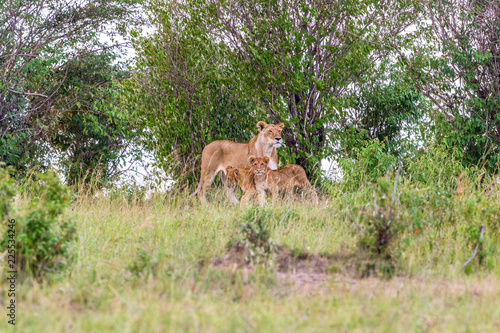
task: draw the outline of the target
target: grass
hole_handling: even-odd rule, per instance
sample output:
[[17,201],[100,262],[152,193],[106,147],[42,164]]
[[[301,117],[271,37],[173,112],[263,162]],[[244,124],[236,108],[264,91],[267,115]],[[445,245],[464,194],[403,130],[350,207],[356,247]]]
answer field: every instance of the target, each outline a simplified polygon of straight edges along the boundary
[[[447,204],[431,209],[435,199],[422,202],[422,209],[406,205],[408,227],[399,234],[391,247],[392,258],[398,263],[394,278],[372,277],[360,278],[352,268],[359,257],[359,239],[352,221],[357,216],[354,212],[363,211],[369,188],[351,195],[341,195],[335,188],[328,194],[324,194],[319,208],[303,203],[266,208],[264,212],[274,243],[312,253],[334,254],[340,258],[319,282],[306,275],[301,281],[294,272],[277,274],[276,264],[239,268],[235,266],[215,267],[212,263],[226,253],[228,244],[241,235],[241,225],[257,210],[236,208],[225,202],[220,192],[214,194],[210,205],[205,207],[180,195],[143,201],[116,196],[112,198],[79,198],[67,213],[76,224],[78,239],[73,246],[77,258],[70,268],[43,281],[29,280],[19,283],[17,330],[24,332],[163,332],[167,331],[218,332],[312,331],[367,332],[494,332],[500,330],[500,270],[498,251],[498,237],[489,224],[483,241],[481,266],[475,259],[465,271],[460,267],[472,253],[473,246],[468,227],[477,223],[492,223],[498,199],[491,190],[490,204],[482,204],[477,192],[448,198]],[[10,328],[5,319],[0,322],[0,332]],[[5,295],[6,285],[2,283],[2,291]]]

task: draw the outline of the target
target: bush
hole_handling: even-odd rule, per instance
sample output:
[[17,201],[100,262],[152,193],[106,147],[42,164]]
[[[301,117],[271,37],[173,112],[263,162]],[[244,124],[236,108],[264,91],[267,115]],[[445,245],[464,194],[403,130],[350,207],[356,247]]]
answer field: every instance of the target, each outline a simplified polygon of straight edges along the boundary
[[14,186],[14,182],[9,173],[13,172],[11,168],[4,169],[2,164],[0,162],[0,216],[3,222],[6,218],[10,219],[10,215],[9,208],[11,200],[15,194]]
[[404,172],[405,177],[417,184],[427,185],[431,185],[434,187],[445,188],[447,189],[451,186],[455,186],[454,181],[464,172],[472,172],[474,168],[466,169],[458,159],[457,154],[453,153],[450,154],[444,147],[439,146],[429,147],[430,148],[420,150],[412,154],[406,158]]
[[347,190],[352,191],[356,191],[365,183],[375,182],[379,178],[385,176],[389,171],[395,167],[397,160],[395,156],[388,153],[386,151],[385,143],[375,139],[367,144],[365,147],[354,149],[354,153],[355,159],[347,158],[340,160],[339,164],[343,172],[343,182]]
[[[65,268],[73,255],[71,242],[75,240],[76,232],[72,222],[64,217],[64,211],[69,207],[71,195],[69,189],[63,185],[57,175],[51,171],[45,174],[37,174],[29,189],[19,201],[19,205],[14,210],[10,209],[12,218],[16,221],[16,265],[22,272],[39,278],[47,272],[53,272]],[[10,238],[8,233],[4,233],[1,246],[6,246]],[[3,201],[8,201],[8,196],[2,191]],[[1,178],[8,179],[5,170]],[[1,182],[7,185],[8,182]]]
[[393,181],[388,177],[377,178],[377,185],[374,194],[373,202],[370,203],[367,208],[361,211],[356,225],[362,248],[367,249],[371,256],[379,257],[383,259],[391,258],[388,249],[390,243],[396,234],[403,226],[403,221],[400,209],[398,196],[396,192],[397,180]]
[[272,240],[269,228],[269,223],[272,217],[273,212],[269,210],[262,210],[258,208],[253,208],[248,210],[244,216],[239,240],[233,240],[230,245],[245,246],[249,251],[249,256],[246,258],[247,262],[254,264],[262,263],[266,264],[273,265],[273,258],[278,246]]
[[156,276],[157,272],[158,265],[161,259],[165,255],[161,252],[156,252],[153,256],[147,251],[143,249],[138,249],[135,258],[127,265],[127,270],[135,276],[138,277],[148,276],[149,275]]

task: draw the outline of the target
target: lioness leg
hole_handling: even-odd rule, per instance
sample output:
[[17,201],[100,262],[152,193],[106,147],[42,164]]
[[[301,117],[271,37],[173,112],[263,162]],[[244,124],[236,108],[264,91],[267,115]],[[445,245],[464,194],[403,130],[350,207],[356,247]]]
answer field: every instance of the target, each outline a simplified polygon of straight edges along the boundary
[[202,158],[201,171],[200,182],[198,187],[197,192],[198,197],[202,203],[206,203],[206,191],[211,185],[214,180],[217,173],[222,169],[220,169],[221,149],[216,149],[214,150],[213,146],[210,144],[204,148],[202,152]]
[[311,198],[313,202],[315,205],[319,205],[319,202],[318,197],[316,191],[314,188],[315,187],[310,186],[310,188]]
[[211,185],[215,178],[216,173],[213,171],[209,170],[205,176],[203,178],[203,172],[200,181],[200,183],[198,187],[199,189],[197,194],[200,201],[204,204],[206,204],[206,191]]

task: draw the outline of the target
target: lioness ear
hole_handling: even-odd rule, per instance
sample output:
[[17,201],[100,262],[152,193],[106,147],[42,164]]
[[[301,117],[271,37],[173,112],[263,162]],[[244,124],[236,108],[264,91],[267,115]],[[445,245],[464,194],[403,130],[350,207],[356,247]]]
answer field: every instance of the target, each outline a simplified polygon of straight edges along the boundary
[[264,128],[268,126],[267,123],[266,123],[263,121],[259,121],[256,126],[258,129],[260,133]]
[[276,124],[277,128],[278,126],[280,130],[282,130],[284,126],[284,124],[280,122],[281,123]]
[[268,156],[264,156],[263,158],[263,162],[266,164],[268,164],[270,162],[270,158]]
[[249,157],[248,160],[248,161],[251,165],[255,160],[256,159],[255,156],[253,156],[253,155]]

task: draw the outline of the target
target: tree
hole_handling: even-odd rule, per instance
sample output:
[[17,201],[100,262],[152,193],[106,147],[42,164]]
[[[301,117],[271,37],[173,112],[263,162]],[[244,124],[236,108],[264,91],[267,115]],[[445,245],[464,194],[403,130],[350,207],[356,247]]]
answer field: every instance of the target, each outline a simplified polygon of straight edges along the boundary
[[203,31],[209,39],[225,46],[232,64],[245,86],[245,93],[258,96],[273,122],[285,122],[284,136],[288,154],[283,154],[284,150],[280,150],[283,161],[300,164],[305,167],[309,177],[314,176],[319,169],[319,161],[332,153],[337,138],[331,130],[337,125],[342,115],[342,99],[363,72],[370,68],[379,57],[384,56],[385,42],[397,40],[399,34],[410,24],[415,10],[413,2],[403,1],[322,1],[308,0],[294,1],[284,0],[264,1],[260,0],[240,1],[211,0],[191,2],[185,7],[182,16],[195,22],[198,29]]
[[464,165],[472,165],[483,162],[492,170],[498,161],[500,137],[500,64],[499,60],[500,44],[500,8],[496,1],[457,0],[447,1],[425,0],[425,15],[428,19],[420,22],[415,33],[417,42],[409,53],[395,46],[399,51],[401,61],[405,64],[411,79],[417,89],[432,102],[435,107],[433,118],[436,129],[436,139],[463,154]]
[[401,79],[402,68],[391,56],[380,60],[377,66],[368,71],[361,76],[357,84],[347,95],[345,105],[350,105],[349,109],[344,107],[344,114],[336,131],[348,133],[350,135],[338,135],[340,142],[341,156],[352,158],[356,158],[355,151],[369,141],[376,139],[380,142],[384,142],[383,149],[390,154],[398,156],[404,155],[409,150],[419,144],[421,139],[425,134],[425,125],[422,121],[427,110],[427,105],[421,94],[409,83]]
[[150,19],[157,31],[149,36],[141,37],[135,32],[133,42],[137,52],[136,70],[132,78],[123,85],[122,103],[129,109],[142,138],[141,145],[156,156],[155,163],[162,168],[177,181],[177,186],[196,183],[199,179],[200,158],[203,147],[214,140],[227,139],[239,142],[247,142],[254,136],[256,123],[261,119],[262,111],[255,108],[252,99],[242,94],[240,82],[234,69],[228,65],[226,60],[228,53],[225,47],[213,41],[205,31],[198,28],[196,21],[185,16],[186,6],[177,2],[159,3],[153,1],[147,8]]
[[[99,35],[107,27],[113,26],[115,33],[124,28],[124,18],[133,13],[136,0],[115,0],[90,2],[82,0],[7,0],[0,2],[0,160],[16,167],[19,177],[23,174],[29,166],[50,163],[48,152],[50,148],[47,139],[47,133],[54,130],[63,114],[64,110],[56,106],[61,104],[61,100],[57,101],[61,87],[71,81],[70,69],[76,60],[83,64],[85,59],[104,49],[116,46],[116,43],[107,46],[99,40]],[[114,33],[104,33],[110,36]]]
[[112,52],[94,53],[82,59],[75,59],[69,64],[60,88],[54,98],[53,107],[59,114],[53,126],[48,128],[46,138],[52,148],[61,155],[62,170],[68,185],[83,184],[92,184],[99,187],[116,177],[123,172],[119,167],[126,157],[126,153],[131,154],[131,145],[134,134],[125,113],[120,109],[118,97],[120,90],[115,83],[126,78],[128,73],[120,62],[113,64],[117,56]]

